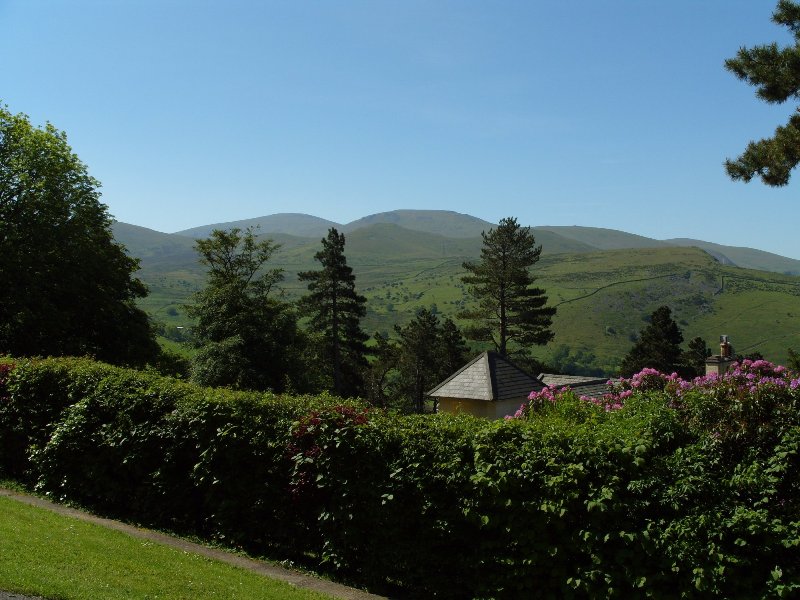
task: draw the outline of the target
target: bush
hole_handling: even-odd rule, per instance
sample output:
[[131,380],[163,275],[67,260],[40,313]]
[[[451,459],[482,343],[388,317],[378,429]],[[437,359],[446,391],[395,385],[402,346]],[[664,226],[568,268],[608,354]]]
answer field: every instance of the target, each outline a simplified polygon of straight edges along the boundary
[[616,383],[608,397],[591,402],[563,389],[534,394],[515,420],[492,422],[456,415],[400,416],[328,396],[293,397],[203,388],[153,374],[119,369],[81,359],[47,359],[0,366],[0,436],[3,469],[55,497],[77,501],[110,514],[205,536],[262,553],[278,548],[286,556],[311,558],[324,568],[377,588],[396,584],[404,595],[444,598],[595,597],[773,597],[795,595],[800,588],[797,554],[800,543],[800,383],[784,370],[760,361],[744,362],[723,379],[699,378],[691,382],[649,371]]

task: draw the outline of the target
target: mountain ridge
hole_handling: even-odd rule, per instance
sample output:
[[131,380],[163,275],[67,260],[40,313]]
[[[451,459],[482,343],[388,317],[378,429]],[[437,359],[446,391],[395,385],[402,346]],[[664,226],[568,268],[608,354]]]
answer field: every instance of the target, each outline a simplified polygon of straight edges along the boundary
[[[368,215],[345,224],[302,213],[277,213],[249,219],[200,226],[165,235],[173,235],[195,238],[207,237],[214,228],[258,227],[261,234],[285,234],[318,240],[326,235],[329,228],[334,227],[347,234],[379,224],[393,224],[408,230],[434,234],[453,239],[465,239],[476,237],[496,225],[468,214],[442,210],[399,209]],[[538,243],[542,243],[545,253],[553,253],[664,247],[699,247],[724,264],[786,274],[800,274],[800,260],[753,248],[728,246],[707,241],[688,238],[674,238],[662,240],[614,229],[583,226],[568,226],[532,225],[533,231]]]
[[[773,272],[750,270],[726,264],[741,259],[736,248],[714,245],[705,250],[697,240],[681,239],[668,243],[618,231],[596,228],[556,228],[533,228],[538,243],[543,244],[542,260],[533,268],[538,282],[558,311],[554,324],[557,341],[538,352],[560,368],[612,372],[655,307],[670,304],[686,340],[699,335],[709,341],[724,333],[731,335],[738,350],[758,350],[774,360],[785,360],[786,347],[800,347],[800,313],[795,309],[800,292],[800,278],[781,274],[798,261],[750,249],[738,249],[742,256],[779,261]],[[390,335],[395,325],[405,325],[421,307],[455,318],[472,303],[462,279],[464,262],[478,260],[483,242],[480,236],[458,238],[409,229],[395,223],[377,222],[347,232],[347,257],[357,277],[359,291],[369,299],[364,328]],[[194,239],[118,222],[113,224],[114,234],[132,256],[140,258],[139,276],[151,291],[139,304],[166,328],[192,327],[183,309],[193,293],[205,286],[205,268],[198,263]],[[270,260],[271,267],[284,270],[280,293],[294,300],[307,292],[305,284],[296,277],[299,272],[320,267],[313,257],[319,249],[321,236],[308,237],[272,232],[264,234],[281,245]],[[602,250],[579,241],[576,237],[615,249]],[[402,214],[400,221],[413,227],[415,221]],[[440,212],[432,217],[461,218]],[[375,221],[390,220],[380,215]]]

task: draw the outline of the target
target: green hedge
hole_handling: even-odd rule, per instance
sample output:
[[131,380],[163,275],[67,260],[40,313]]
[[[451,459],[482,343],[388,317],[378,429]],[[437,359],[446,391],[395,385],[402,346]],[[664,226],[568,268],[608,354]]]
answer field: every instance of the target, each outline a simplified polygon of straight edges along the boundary
[[[570,396],[544,407],[528,420],[489,422],[465,416],[398,416],[330,397],[291,397],[208,389],[81,359],[18,360],[11,371],[0,370],[0,469],[59,499],[75,501],[109,514],[226,541],[259,553],[274,550],[309,557],[350,579],[381,589],[395,584],[408,596],[449,598],[594,597],[787,597],[800,591],[800,420],[796,389],[760,404],[758,427],[742,428],[742,414],[712,406],[700,395],[687,394],[680,408],[663,392],[633,395],[622,410],[608,412]],[[720,423],[729,423],[732,434],[719,435]]]

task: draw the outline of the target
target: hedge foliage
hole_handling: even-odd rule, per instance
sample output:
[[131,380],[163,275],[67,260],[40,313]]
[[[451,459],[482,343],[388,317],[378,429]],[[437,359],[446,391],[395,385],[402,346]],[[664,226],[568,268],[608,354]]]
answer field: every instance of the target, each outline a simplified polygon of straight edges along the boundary
[[224,541],[257,552],[279,551],[314,558],[346,578],[379,588],[393,584],[412,597],[469,598],[723,597],[728,598],[787,597],[800,594],[800,388],[758,380],[752,390],[721,381],[682,387],[662,377],[662,384],[623,390],[623,400],[596,404],[562,391],[546,401],[532,400],[519,419],[495,422],[455,415],[399,416],[330,397],[288,397],[201,388],[151,374],[116,368],[82,359],[13,360],[0,367],[0,470],[58,499],[74,501],[112,515]]

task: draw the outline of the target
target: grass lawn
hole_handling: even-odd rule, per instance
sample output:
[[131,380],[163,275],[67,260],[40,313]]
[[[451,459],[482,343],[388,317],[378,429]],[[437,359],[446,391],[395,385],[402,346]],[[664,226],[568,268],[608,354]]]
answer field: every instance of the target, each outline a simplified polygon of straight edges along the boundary
[[208,598],[225,599],[328,599],[332,597],[315,592],[304,590],[219,562],[47,511],[5,498],[0,497],[0,590],[37,595],[62,600],[131,599],[176,599],[199,600]]

